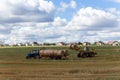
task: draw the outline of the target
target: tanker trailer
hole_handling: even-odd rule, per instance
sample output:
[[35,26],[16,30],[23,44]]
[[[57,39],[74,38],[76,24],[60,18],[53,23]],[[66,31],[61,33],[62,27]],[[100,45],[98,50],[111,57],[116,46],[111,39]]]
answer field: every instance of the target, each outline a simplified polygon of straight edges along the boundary
[[47,57],[53,59],[62,59],[64,57],[65,58],[69,55],[67,50],[58,50],[50,49],[47,49],[43,50],[34,50],[31,52],[27,54],[26,59],[34,58],[35,59],[39,59],[45,57]]

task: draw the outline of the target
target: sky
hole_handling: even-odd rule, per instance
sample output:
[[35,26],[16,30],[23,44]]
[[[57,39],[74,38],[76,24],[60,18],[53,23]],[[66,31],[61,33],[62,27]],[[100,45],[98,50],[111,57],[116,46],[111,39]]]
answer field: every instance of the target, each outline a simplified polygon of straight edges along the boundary
[[86,42],[107,41],[120,41],[120,0],[0,0],[0,41],[7,44],[12,44],[28,42],[32,42],[36,41],[40,43],[51,42],[49,43],[64,42]]

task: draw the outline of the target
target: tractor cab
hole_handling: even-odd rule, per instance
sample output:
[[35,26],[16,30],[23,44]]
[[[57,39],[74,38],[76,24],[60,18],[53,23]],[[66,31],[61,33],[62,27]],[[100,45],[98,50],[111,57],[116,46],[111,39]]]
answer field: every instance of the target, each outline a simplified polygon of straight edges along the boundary
[[34,58],[35,59],[39,59],[40,58],[39,51],[40,50],[32,50],[31,52],[27,53],[26,59]]

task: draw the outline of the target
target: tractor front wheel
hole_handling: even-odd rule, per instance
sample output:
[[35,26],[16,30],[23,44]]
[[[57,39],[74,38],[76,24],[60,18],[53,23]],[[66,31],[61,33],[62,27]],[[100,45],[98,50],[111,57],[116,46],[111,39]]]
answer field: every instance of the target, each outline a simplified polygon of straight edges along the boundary
[[86,58],[87,56],[85,52],[81,52],[81,56],[82,58]]
[[29,59],[28,55],[27,57],[26,55],[26,59]]

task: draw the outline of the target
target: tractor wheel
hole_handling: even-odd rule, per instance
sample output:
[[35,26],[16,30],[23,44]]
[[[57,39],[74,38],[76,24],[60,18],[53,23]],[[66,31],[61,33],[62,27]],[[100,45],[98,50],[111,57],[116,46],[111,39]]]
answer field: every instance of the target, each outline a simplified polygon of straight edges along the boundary
[[58,59],[62,59],[61,55],[60,57],[59,55]]
[[88,57],[93,57],[94,52],[93,54],[93,52],[88,52]]
[[62,57],[60,55],[59,57],[55,57],[55,60],[61,59]]
[[81,56],[82,58],[86,58],[87,56],[85,52],[81,52]]
[[54,57],[49,57],[50,59],[54,59]]
[[40,59],[40,56],[38,55],[34,57],[36,58],[34,59]]
[[27,57],[26,55],[26,59],[29,59],[28,55]]
[[97,54],[95,53],[93,53],[92,56],[93,57]]
[[78,58],[81,57],[80,53],[77,53],[77,56]]
[[58,57],[53,58],[56,60],[58,60]]

